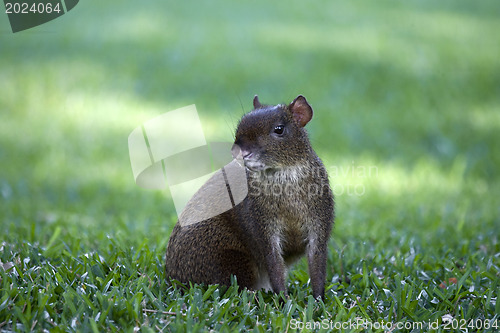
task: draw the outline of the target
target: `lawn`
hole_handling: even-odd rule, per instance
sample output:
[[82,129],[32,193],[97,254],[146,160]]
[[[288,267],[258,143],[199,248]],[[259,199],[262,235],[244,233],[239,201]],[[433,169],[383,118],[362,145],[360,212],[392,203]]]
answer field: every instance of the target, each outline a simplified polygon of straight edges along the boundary
[[[127,2],[81,1],[72,11],[45,25],[13,34],[5,14],[0,14],[0,331],[162,331],[329,331],[341,327],[347,332],[398,332],[499,331],[500,231],[500,26],[498,1],[395,1],[237,2],[216,0],[196,3],[167,1]],[[299,261],[288,277],[289,298],[231,287],[166,285],[164,255],[168,238],[177,218],[170,192],[146,190],[134,184],[126,140],[132,130],[153,117],[190,104],[196,104],[207,141],[230,141],[240,115],[250,110],[255,93],[264,104],[289,102],[299,94],[306,96],[316,112],[307,127],[315,150],[327,166],[336,197],[336,219],[329,249],[326,299],[313,300],[305,260]]]

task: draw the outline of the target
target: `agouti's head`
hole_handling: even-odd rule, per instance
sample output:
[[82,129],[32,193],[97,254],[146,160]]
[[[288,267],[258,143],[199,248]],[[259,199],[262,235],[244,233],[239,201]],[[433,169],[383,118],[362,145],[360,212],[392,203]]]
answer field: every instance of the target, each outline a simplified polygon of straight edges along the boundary
[[301,165],[310,155],[312,150],[304,127],[311,119],[314,112],[304,96],[300,95],[288,105],[282,104],[273,106],[261,104],[256,95],[253,102],[254,109],[242,117],[237,128],[232,153],[235,158],[240,154],[247,168],[252,171],[259,171],[270,169],[291,167]]

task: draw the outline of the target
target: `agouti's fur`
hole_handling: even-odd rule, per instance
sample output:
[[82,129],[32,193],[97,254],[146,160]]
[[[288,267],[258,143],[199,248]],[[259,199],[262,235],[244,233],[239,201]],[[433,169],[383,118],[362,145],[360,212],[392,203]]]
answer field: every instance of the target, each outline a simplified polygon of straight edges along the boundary
[[[299,96],[289,105],[280,104],[275,106],[261,105],[256,95],[253,110],[243,116],[237,128],[232,154],[243,159],[247,176],[248,194],[244,200],[226,212],[198,223],[184,226],[177,222],[170,237],[166,257],[166,275],[182,282],[230,285],[231,275],[235,275],[239,286],[255,290],[262,288],[286,294],[286,284],[287,268],[302,255],[307,255],[311,283],[314,297],[324,297],[328,242],[334,218],[334,201],[325,167],[312,148],[306,132],[303,127],[312,119],[313,110],[303,96]],[[195,200],[191,200],[186,207],[186,211],[199,209]]]

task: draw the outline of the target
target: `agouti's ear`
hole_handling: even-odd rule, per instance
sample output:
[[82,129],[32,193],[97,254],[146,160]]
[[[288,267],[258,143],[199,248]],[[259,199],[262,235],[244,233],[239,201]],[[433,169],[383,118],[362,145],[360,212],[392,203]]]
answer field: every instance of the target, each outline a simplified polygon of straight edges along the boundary
[[258,109],[258,108],[262,107],[262,106],[259,100],[258,95],[255,95],[254,100],[253,98],[253,103],[254,109]]
[[311,107],[308,103],[305,97],[300,95],[295,98],[289,106],[289,110],[292,112],[293,117],[300,127],[303,127],[311,120],[313,115],[313,111]]

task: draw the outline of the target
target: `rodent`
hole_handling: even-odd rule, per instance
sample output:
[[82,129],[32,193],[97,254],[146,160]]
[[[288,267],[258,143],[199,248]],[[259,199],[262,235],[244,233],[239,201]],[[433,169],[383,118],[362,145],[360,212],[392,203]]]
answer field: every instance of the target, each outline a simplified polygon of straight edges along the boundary
[[[262,105],[256,95],[253,101],[254,109],[242,117],[237,127],[232,153],[234,157],[241,154],[246,169],[248,193],[243,201],[224,213],[195,224],[183,226],[178,222],[171,233],[166,254],[166,275],[181,282],[230,285],[231,275],[235,275],[239,286],[253,290],[264,289],[287,293],[286,283],[287,269],[292,263],[305,254],[307,256],[312,292],[315,298],[324,297],[328,243],[334,220],[334,198],[329,183],[327,172],[322,162],[312,148],[304,127],[312,119],[313,111],[305,97],[300,95],[289,104]],[[185,211],[200,209],[195,197],[187,204]]]

